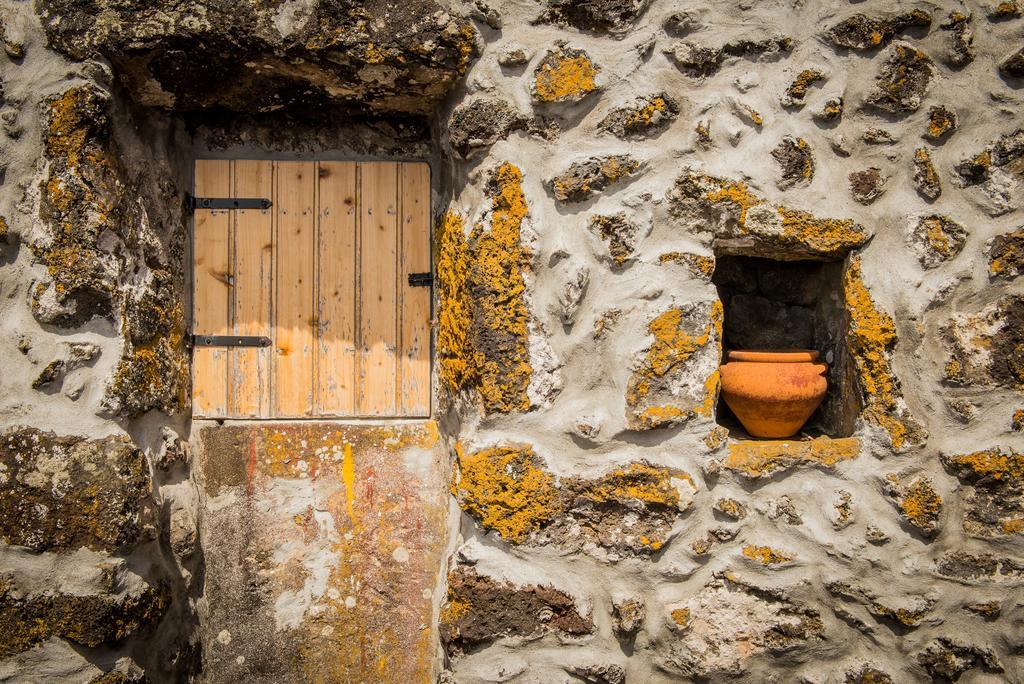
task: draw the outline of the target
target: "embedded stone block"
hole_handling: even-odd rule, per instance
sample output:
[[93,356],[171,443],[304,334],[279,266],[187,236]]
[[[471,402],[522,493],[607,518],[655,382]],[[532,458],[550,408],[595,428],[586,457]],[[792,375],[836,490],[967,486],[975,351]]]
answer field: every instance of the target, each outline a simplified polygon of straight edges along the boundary
[[610,155],[573,162],[566,170],[547,181],[547,185],[558,201],[570,203],[582,202],[616,184],[624,182],[636,176],[644,170],[644,164],[628,155]]
[[160,1],[142,4],[102,1],[95,6],[64,0],[46,0],[37,6],[50,46],[75,60],[105,57],[114,67],[131,98],[142,105],[184,111],[222,108],[238,112],[263,112],[293,105],[307,108],[312,100],[378,111],[425,113],[432,111],[462,75],[478,52],[475,25],[431,0],[376,4],[314,0],[296,11],[282,12],[278,5],[249,0],[209,6]]
[[14,428],[0,435],[0,540],[7,544],[26,547],[35,552],[54,550],[73,550],[81,547],[112,552],[126,550],[152,536],[155,523],[149,468],[144,455],[127,436],[111,436],[100,439],[90,439],[79,436],[61,436],[31,428]]
[[802,467],[811,467],[825,469],[833,468],[839,463],[857,458],[860,454],[860,441],[855,437],[841,438],[818,437],[810,440],[739,440],[729,442],[727,455],[723,463],[723,467],[747,479],[767,479],[779,473]]
[[824,637],[824,624],[818,612],[790,598],[785,590],[757,586],[728,571],[716,573],[713,580],[693,597],[679,605],[673,604],[671,613],[678,628],[678,636],[668,639],[657,659],[659,667],[674,675],[692,677],[735,676],[747,672],[749,660],[760,655],[778,655],[811,649],[814,643]]
[[672,307],[654,318],[647,327],[652,341],[636,361],[626,389],[626,419],[630,429],[645,430],[676,425],[698,416],[708,418],[713,414],[719,391],[723,310],[721,301],[695,302]]
[[963,528],[969,535],[982,538],[998,538],[1024,533],[1024,453],[1011,448],[995,448],[966,454],[943,454],[940,459],[948,471],[973,490],[964,501]]
[[677,178],[669,197],[671,213],[699,230],[711,230],[717,249],[726,253],[786,260],[812,259],[827,260],[840,259],[851,250],[864,244],[871,236],[866,229],[851,219],[820,218],[805,211],[771,203],[751,191],[745,183],[687,170]]
[[1017,295],[1006,295],[975,314],[960,314],[953,317],[941,330],[948,355],[945,367],[945,378],[949,381],[967,386],[1002,387],[1024,390],[1024,298]]
[[554,633],[566,638],[579,638],[593,633],[595,629],[591,614],[580,609],[575,598],[566,592],[548,585],[526,584],[521,586],[481,574],[471,567],[458,566],[449,573],[447,598],[441,610],[440,625],[441,639],[450,655],[458,655],[476,646],[507,637],[537,638],[546,633]]
[[595,477],[555,477],[528,444],[497,446],[468,453],[459,448],[459,478],[452,487],[459,505],[485,529],[494,531],[507,543],[532,546],[553,545],[574,551],[582,551],[606,560],[614,560],[622,556],[651,556],[670,540],[673,525],[679,514],[691,506],[697,486],[692,477],[685,472],[641,462],[630,463]]
[[540,103],[578,103],[588,96],[600,90],[598,79],[601,70],[585,51],[568,47],[560,47],[549,51],[538,65],[535,71],[531,91],[534,101]]

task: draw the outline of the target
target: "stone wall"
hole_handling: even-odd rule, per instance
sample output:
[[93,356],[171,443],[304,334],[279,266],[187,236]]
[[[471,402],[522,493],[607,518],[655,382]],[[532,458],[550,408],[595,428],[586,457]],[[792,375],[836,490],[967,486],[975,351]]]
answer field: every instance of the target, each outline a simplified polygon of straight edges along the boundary
[[[463,513],[441,618],[448,681],[782,681],[1017,681],[1022,668],[1021,609],[1024,450],[1019,266],[1024,153],[1020,60],[1024,23],[1017,3],[758,2],[754,3],[550,2],[492,4],[501,20],[481,29],[486,45],[449,108],[442,138],[451,149],[454,197],[438,229],[439,318],[438,365],[456,450],[455,498]],[[793,338],[801,327],[833,366],[834,405],[807,437],[786,442],[751,442],[717,424],[722,337]],[[763,268],[729,273],[741,257],[825,262],[828,278]],[[827,308],[828,329],[814,330],[814,311],[764,300],[765,279],[782,300]],[[712,278],[753,300],[722,308]]]
[[[254,2],[213,3],[11,2],[0,3],[5,55],[0,55],[3,154],[0,169],[0,346],[6,363],[0,384],[0,680],[16,682],[225,681],[307,681],[318,672],[334,682],[355,678],[430,679],[439,666],[435,622],[448,524],[447,485],[451,466],[434,423],[368,429],[306,426],[308,434],[350,439],[358,463],[323,463],[324,481],[315,487],[286,465],[314,460],[297,442],[278,439],[279,468],[246,469],[246,454],[204,446],[229,444],[237,428],[193,425],[189,418],[189,218],[185,201],[196,157],[436,159],[429,116],[477,54],[474,23],[434,3]],[[333,510],[337,526],[310,506],[332,505],[358,493],[360,529],[353,529],[355,503]],[[370,543],[381,552],[353,558]],[[256,506],[263,536],[253,535]],[[360,479],[348,493],[345,477]]]
[[[0,120],[0,351],[0,679],[7,681],[311,681],[591,681],[1018,681],[1021,668],[1024,566],[1024,263],[1022,111],[1024,8],[1019,2],[899,3],[798,0],[691,5],[649,0],[406,2],[297,1],[208,3],[3,0]],[[431,159],[436,213],[436,426],[192,425],[188,419],[188,218],[183,202],[195,156]],[[814,294],[814,341],[832,365],[833,395],[806,436],[785,442],[754,441],[720,423],[718,369],[725,341],[807,316],[797,290],[776,313],[718,300],[723,277],[745,295],[764,297],[771,270],[724,272],[745,257],[825,264]],[[763,312],[756,325],[733,317]]]

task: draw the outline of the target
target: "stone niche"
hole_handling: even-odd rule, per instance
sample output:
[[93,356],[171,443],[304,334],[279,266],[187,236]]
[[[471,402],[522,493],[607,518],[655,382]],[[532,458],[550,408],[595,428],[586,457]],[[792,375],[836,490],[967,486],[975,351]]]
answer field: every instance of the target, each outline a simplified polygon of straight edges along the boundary
[[[827,394],[822,404],[801,431],[812,436],[846,437],[852,435],[862,406],[853,361],[846,344],[848,316],[843,300],[844,261],[779,260],[731,254],[717,254],[713,281],[724,307],[723,352],[739,349],[780,349],[791,348],[816,349],[829,366]],[[733,438],[748,438],[739,422],[721,398],[716,415],[719,423],[729,429]]]

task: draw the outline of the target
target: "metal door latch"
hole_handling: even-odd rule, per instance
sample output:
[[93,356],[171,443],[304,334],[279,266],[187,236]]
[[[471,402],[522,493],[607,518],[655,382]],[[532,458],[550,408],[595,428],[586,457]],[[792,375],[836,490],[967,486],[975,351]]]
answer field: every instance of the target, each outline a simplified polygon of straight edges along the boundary
[[202,209],[269,209],[272,205],[271,200],[266,198],[218,198],[196,197],[189,195],[187,197],[188,206],[191,210]]
[[433,282],[433,274],[429,272],[425,272],[423,273],[410,273],[408,276],[408,285],[415,287],[430,287]]
[[271,345],[271,341],[268,337],[262,336],[242,336],[220,335],[208,335],[194,334],[189,337],[192,347],[267,347]]

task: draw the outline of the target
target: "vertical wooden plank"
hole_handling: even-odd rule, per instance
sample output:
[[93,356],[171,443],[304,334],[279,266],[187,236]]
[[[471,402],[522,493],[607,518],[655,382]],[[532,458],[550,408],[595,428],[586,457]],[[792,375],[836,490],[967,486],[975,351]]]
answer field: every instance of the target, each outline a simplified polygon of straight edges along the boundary
[[388,416],[396,413],[397,342],[398,338],[397,314],[398,190],[398,162],[374,162],[359,164],[360,182],[359,208],[360,212],[359,316],[359,347],[357,405],[359,414],[369,416]]
[[[195,333],[221,335],[230,334],[229,319],[230,281],[229,245],[230,211],[196,210],[194,218],[193,260],[193,305],[192,326]],[[224,348],[200,347],[193,350],[193,416],[204,418],[221,418],[227,415],[227,354]],[[231,193],[231,162],[227,160],[196,160],[194,194],[198,196],[229,197]]]
[[401,168],[401,269],[398,285],[401,296],[398,310],[400,323],[399,378],[399,415],[413,417],[428,416],[430,412],[431,391],[430,384],[430,333],[431,287],[413,287],[408,284],[409,273],[431,272],[430,245],[430,169],[427,163],[402,163]]
[[[273,210],[241,209],[234,211],[234,286],[233,333],[240,335],[256,335],[273,337],[271,318],[273,241]],[[272,348],[239,348],[229,349],[229,415],[236,417],[270,418],[270,389]],[[272,197],[273,166],[271,161],[234,161],[234,197]]]
[[276,350],[273,379],[274,417],[301,417],[313,415],[314,305],[315,164],[311,162],[276,162],[275,204],[277,225],[276,302],[274,311],[276,322]]
[[316,409],[318,415],[339,416],[353,416],[356,411],[355,397],[356,349],[355,332],[357,191],[355,162],[320,162],[318,172],[319,194],[318,218],[319,222],[317,312],[317,368]]

